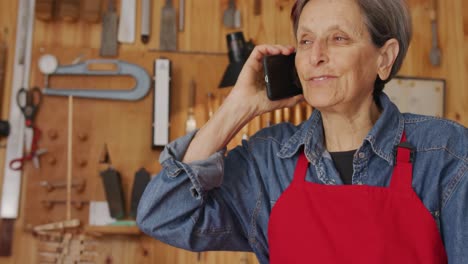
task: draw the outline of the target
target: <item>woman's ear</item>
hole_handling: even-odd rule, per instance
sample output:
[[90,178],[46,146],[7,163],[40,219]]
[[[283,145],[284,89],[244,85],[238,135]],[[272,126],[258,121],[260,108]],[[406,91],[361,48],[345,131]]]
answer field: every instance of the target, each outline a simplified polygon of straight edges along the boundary
[[398,55],[399,51],[399,45],[398,41],[394,38],[387,40],[387,42],[380,49],[380,54],[378,62],[378,70],[377,72],[381,80],[386,80],[389,76],[391,72],[392,67]]

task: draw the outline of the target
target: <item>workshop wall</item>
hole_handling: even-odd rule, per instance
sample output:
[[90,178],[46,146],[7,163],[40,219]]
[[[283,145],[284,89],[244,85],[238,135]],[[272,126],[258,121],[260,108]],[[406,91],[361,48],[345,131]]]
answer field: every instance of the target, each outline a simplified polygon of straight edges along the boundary
[[[0,263],[39,263],[39,251],[42,246],[40,237],[31,236],[30,227],[67,219],[67,209],[72,218],[80,219],[85,229],[88,224],[89,201],[104,201],[106,198],[99,173],[104,167],[99,163],[105,144],[114,168],[120,172],[127,206],[129,205],[132,184],[135,172],[144,166],[153,175],[162,168],[157,162],[161,149],[152,149],[152,138],[153,90],[146,97],[141,100],[129,102],[74,98],[72,110],[72,174],[74,179],[84,179],[87,187],[81,192],[72,191],[72,201],[82,202],[82,207],[74,206],[69,209],[64,204],[56,203],[51,206],[44,206],[44,201],[62,201],[67,198],[63,190],[46,191],[39,183],[43,181],[65,180],[67,172],[68,102],[66,97],[44,97],[36,123],[43,133],[39,146],[49,149],[41,159],[41,169],[37,170],[30,164],[26,164],[23,179],[20,216],[16,222],[12,257],[0,259]],[[177,52],[163,52],[159,50],[159,37],[161,10],[165,1],[153,0],[151,36],[147,45],[140,41],[140,7],[141,1],[137,1],[136,40],[134,44],[120,44],[117,59],[140,65],[152,76],[154,60],[162,57],[170,59],[172,64],[170,136],[172,140],[185,134],[185,127],[190,101],[190,84],[192,80],[196,82],[195,104],[195,117],[198,128],[207,121],[211,107],[216,110],[230,90],[217,88],[228,62],[225,35],[234,31],[243,31],[246,40],[252,39],[255,43],[294,44],[289,18],[293,0],[263,0],[261,14],[255,15],[253,11],[254,0],[236,0],[242,19],[242,28],[234,30],[223,26],[223,14],[228,6],[228,0],[208,0],[186,1],[185,12],[185,30],[177,34]],[[439,43],[442,53],[442,63],[439,67],[430,66],[429,53],[431,46],[431,27],[429,15],[430,0],[409,0],[413,17],[414,33],[410,49],[400,75],[428,78],[441,78],[446,80],[445,116],[468,127],[468,2],[461,0],[438,1],[438,15]],[[238,252],[207,252],[200,254],[177,249],[143,235],[134,234],[134,230],[123,227],[112,231],[113,235],[104,234],[106,230],[88,228],[88,233],[95,244],[95,263],[258,263],[253,254]],[[38,58],[45,54],[54,54],[62,65],[70,64],[78,58],[85,60],[98,58],[101,41],[101,24],[82,21],[67,22],[59,18],[47,22],[36,19],[32,53],[31,86],[44,87],[44,78],[37,66]],[[0,41],[7,42],[8,52],[4,91],[0,90],[0,119],[7,120],[11,102],[12,69],[15,45],[17,1],[0,1]],[[133,85],[132,81],[126,78],[109,78],[97,77],[75,78],[53,77],[49,86],[56,88],[74,88],[124,89]],[[229,143],[229,149],[239,143],[243,134],[252,134],[270,121],[274,123],[286,120],[297,123],[288,109],[256,118]],[[5,149],[0,147],[0,180],[3,184]],[[302,120],[310,110],[301,105]],[[102,12],[107,9],[107,1],[103,1]],[[173,1],[177,13],[179,1]],[[117,14],[121,11],[118,3]],[[7,141],[0,140],[0,145]]]

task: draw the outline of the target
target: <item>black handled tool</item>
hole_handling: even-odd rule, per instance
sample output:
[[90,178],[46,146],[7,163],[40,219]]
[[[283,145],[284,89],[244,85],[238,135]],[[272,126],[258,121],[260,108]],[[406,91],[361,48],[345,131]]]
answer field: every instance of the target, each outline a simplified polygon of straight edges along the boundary
[[125,217],[125,210],[124,195],[121,181],[121,177],[118,171],[112,168],[108,168],[108,169],[101,172],[100,174],[102,178],[106,196],[106,198],[109,206],[110,216],[117,219],[121,219]]
[[144,168],[142,168],[137,172],[136,172],[133,184],[131,199],[131,203],[130,216],[134,218],[136,218],[138,204],[143,193],[146,187],[150,180],[150,175],[148,171]]

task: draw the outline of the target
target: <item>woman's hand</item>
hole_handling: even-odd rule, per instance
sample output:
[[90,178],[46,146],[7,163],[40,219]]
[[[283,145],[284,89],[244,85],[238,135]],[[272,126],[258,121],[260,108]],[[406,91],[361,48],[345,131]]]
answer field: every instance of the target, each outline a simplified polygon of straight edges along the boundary
[[274,45],[262,45],[255,47],[245,64],[234,87],[227,98],[214,114],[212,118],[200,129],[191,142],[184,156],[183,161],[188,163],[197,160],[204,160],[217,151],[225,147],[228,143],[240,130],[247,123],[256,116],[272,110],[287,107],[291,107],[303,99],[302,95],[276,101],[270,101],[267,97],[263,82],[258,81],[263,78],[263,68],[262,61],[264,56],[281,54],[288,55],[294,51],[293,47]]
[[255,47],[251,54],[245,63],[236,83],[234,87],[227,98],[225,103],[231,103],[240,104],[248,108],[252,118],[256,116],[276,109],[293,106],[303,99],[302,95],[276,101],[272,101],[268,99],[263,79],[263,57],[267,55],[277,55],[279,54],[288,55],[294,52],[294,47],[290,46],[276,45],[260,45]]

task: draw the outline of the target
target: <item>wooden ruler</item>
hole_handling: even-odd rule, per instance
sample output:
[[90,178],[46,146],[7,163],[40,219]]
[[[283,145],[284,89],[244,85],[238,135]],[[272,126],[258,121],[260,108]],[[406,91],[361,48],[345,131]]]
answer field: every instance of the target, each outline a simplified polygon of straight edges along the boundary
[[[13,227],[12,220],[16,219],[18,215],[20,193],[21,191],[21,171],[12,171],[8,165],[10,161],[23,155],[25,123],[24,118],[15,102],[17,93],[21,87],[28,88],[29,84],[29,77],[31,60],[32,34],[34,23],[35,0],[19,0],[17,22],[16,46],[13,70],[13,85],[11,90],[9,119],[11,127],[11,133],[7,141],[6,158],[4,164],[4,177],[1,201],[0,216],[2,219],[0,226],[0,236],[2,240],[0,247],[1,256],[11,256],[11,246],[13,234]],[[10,250],[3,250],[5,248]]]

